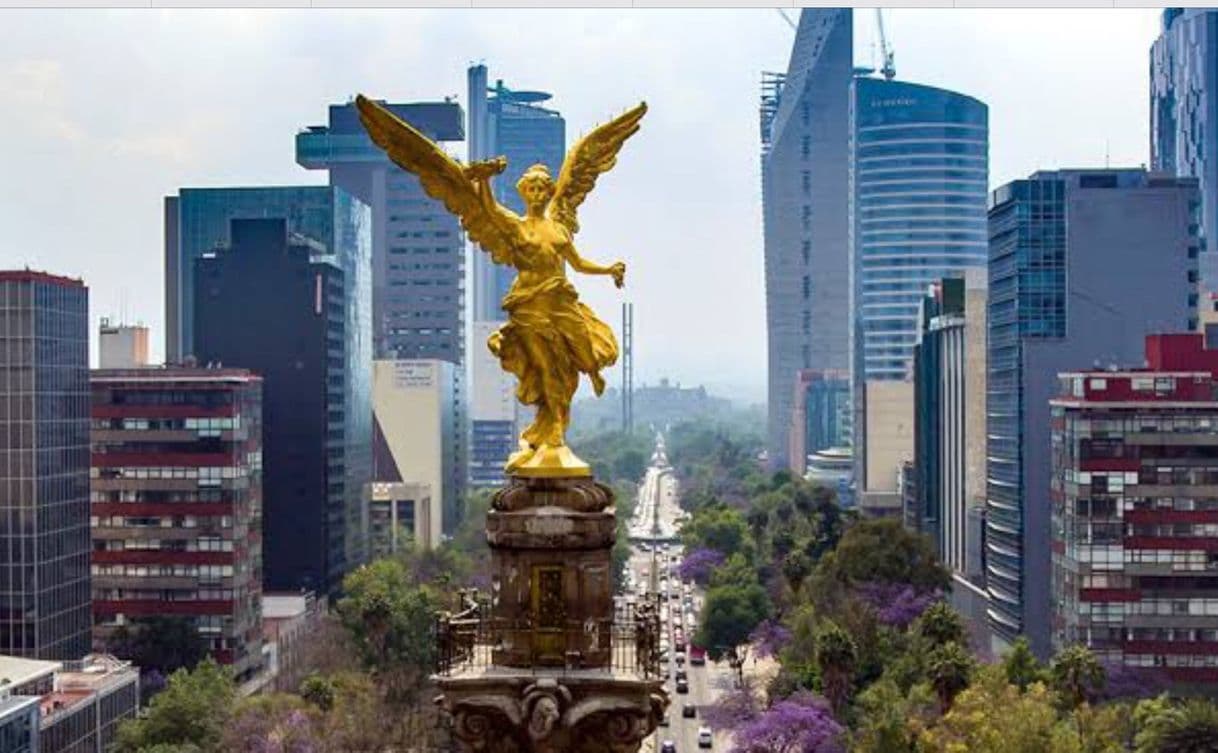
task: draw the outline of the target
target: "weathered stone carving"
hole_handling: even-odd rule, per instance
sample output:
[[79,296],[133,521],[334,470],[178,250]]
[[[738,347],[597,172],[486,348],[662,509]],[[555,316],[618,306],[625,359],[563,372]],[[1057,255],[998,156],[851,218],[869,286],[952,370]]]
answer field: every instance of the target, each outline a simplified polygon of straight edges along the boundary
[[611,507],[613,503],[613,493],[609,487],[591,478],[541,478],[512,476],[507,484],[497,491],[492,500],[492,508],[499,511],[511,512],[543,507],[557,507],[576,512],[599,512]]

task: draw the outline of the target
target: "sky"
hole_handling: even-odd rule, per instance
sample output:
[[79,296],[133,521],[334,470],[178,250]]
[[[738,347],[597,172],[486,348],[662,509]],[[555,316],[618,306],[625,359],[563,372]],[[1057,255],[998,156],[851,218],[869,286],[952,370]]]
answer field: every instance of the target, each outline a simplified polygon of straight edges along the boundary
[[[547,90],[566,119],[569,141],[642,99],[650,106],[641,128],[580,210],[579,250],[590,259],[628,264],[625,292],[601,276],[577,281],[582,297],[617,329],[621,300],[635,303],[635,384],[657,382],[662,376],[747,401],[764,400],[766,354],[757,105],[761,70],[785,70],[794,32],[775,10],[442,10],[332,11],[316,10],[0,10],[0,269],[26,266],[85,279],[90,288],[90,315],[148,324],[156,357],[163,352],[163,197],[187,186],[325,184],[326,175],[295,165],[292,138],[301,127],[326,122],[326,107],[361,92],[390,102],[428,100],[453,95],[464,104],[468,64],[482,62],[511,88]],[[884,12],[899,79],[953,89],[979,98],[990,106],[990,183],[996,186],[1043,168],[1141,165],[1148,161],[1148,52],[1160,26],[1158,10],[914,10]],[[856,63],[873,65],[877,58],[874,11],[861,9],[855,15]]]

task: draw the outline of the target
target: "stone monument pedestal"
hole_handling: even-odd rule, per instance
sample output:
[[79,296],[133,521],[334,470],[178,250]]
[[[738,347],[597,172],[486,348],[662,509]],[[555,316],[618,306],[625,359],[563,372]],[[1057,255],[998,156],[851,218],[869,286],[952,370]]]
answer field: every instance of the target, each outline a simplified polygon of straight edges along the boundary
[[435,679],[443,694],[437,702],[453,717],[455,735],[471,750],[489,753],[633,753],[658,724],[668,704],[658,662],[659,622],[655,607],[614,607],[612,557],[616,526],[612,490],[589,477],[537,478],[516,476],[495,495],[487,521],[487,537],[492,553],[492,584],[489,606],[439,624],[441,668]]

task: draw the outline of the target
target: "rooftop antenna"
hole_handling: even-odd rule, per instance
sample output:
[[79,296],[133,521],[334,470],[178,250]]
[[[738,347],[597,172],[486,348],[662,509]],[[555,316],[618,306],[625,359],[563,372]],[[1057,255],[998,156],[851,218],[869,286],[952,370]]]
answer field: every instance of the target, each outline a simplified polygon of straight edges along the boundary
[[876,7],[876,15],[882,59],[881,72],[886,80],[892,80],[895,76],[894,52],[887,40],[883,19],[882,10]]

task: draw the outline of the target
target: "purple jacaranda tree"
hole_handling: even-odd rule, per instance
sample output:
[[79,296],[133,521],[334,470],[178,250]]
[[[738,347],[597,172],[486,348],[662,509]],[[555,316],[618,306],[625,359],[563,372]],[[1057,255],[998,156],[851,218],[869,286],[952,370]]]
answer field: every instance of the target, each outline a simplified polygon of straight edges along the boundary
[[791,632],[776,620],[762,620],[750,635],[750,643],[754,646],[755,656],[762,658],[777,656],[790,641],[792,636]]
[[1154,698],[1171,689],[1171,681],[1164,670],[1154,667],[1132,667],[1116,661],[1102,662],[1105,672],[1105,686],[1097,695],[1097,701],[1118,700],[1132,700]]
[[834,719],[826,700],[807,692],[800,692],[776,703],[733,731],[733,753],[838,753],[842,750],[841,739],[845,728]]
[[230,723],[225,735],[226,750],[236,753],[316,753],[320,750],[317,743],[318,732],[310,715],[299,708],[285,709],[271,703],[263,705],[253,705],[238,712]]
[[872,609],[880,623],[903,631],[932,604],[942,599],[942,595],[937,591],[919,591],[910,584],[878,582],[868,582],[857,585],[854,592],[860,600]]
[[701,585],[706,585],[713,570],[723,564],[726,558],[722,553],[716,550],[707,548],[698,548],[687,553],[678,567],[678,575],[683,580],[693,581]]
[[761,711],[756,697],[752,690],[747,687],[726,690],[712,703],[703,707],[700,711],[706,724],[716,731],[734,732],[757,718]]

